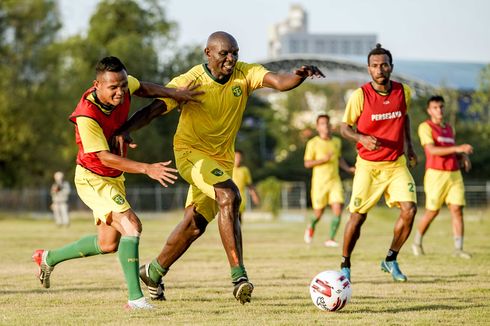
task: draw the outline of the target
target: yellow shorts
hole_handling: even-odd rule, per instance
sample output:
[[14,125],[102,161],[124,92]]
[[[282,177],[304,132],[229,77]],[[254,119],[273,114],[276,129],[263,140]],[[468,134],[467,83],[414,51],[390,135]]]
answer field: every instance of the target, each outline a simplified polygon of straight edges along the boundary
[[95,174],[79,165],[77,165],[76,168],[75,179],[75,183],[78,195],[81,199],[93,212],[95,224],[106,223],[107,221],[107,217],[113,212],[123,212],[132,209],[125,197],[126,196],[124,182],[125,180],[124,175],[114,178],[110,177],[105,177]]
[[412,202],[416,203],[416,189],[414,180],[407,167],[405,156],[401,155],[396,161],[390,162],[386,161],[380,162],[373,162],[364,160],[358,156],[357,158],[355,175],[353,181],[353,188],[349,208],[351,213],[355,212],[363,214],[368,212],[371,208],[375,206],[384,193],[386,203],[388,207],[399,206],[399,202]]
[[437,211],[442,207],[443,203],[461,206],[465,206],[465,193],[463,180],[461,172],[459,170],[455,171],[444,171],[432,169],[427,169],[424,178],[424,189],[426,197],[426,202],[425,206],[427,210]]
[[227,170],[216,161],[205,154],[195,150],[190,149],[188,150],[174,150],[177,169],[184,180],[190,184],[185,206],[195,205],[196,211],[205,217],[208,222],[212,221],[215,217],[219,210],[218,206],[215,200],[215,194],[214,185],[221,182],[231,179],[233,167]]
[[344,193],[342,183],[340,178],[336,178],[331,180],[326,183],[318,184],[312,184],[311,193],[312,209],[322,209],[329,205],[336,203],[344,204]]

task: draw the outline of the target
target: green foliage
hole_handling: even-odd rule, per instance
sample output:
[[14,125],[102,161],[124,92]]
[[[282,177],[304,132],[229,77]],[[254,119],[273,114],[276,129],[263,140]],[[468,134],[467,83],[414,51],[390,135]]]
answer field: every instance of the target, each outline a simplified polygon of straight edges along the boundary
[[281,203],[281,182],[277,178],[273,177],[269,177],[257,184],[257,190],[261,197],[261,208],[268,212],[272,213],[274,217],[277,217],[278,215]]

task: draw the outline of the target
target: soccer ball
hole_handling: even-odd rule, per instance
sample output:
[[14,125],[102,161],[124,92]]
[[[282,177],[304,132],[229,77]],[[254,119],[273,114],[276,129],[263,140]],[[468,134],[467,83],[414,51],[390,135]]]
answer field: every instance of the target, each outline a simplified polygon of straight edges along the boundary
[[337,311],[342,309],[350,300],[352,293],[351,285],[348,279],[337,271],[323,271],[314,277],[309,286],[311,298],[316,307],[325,311]]

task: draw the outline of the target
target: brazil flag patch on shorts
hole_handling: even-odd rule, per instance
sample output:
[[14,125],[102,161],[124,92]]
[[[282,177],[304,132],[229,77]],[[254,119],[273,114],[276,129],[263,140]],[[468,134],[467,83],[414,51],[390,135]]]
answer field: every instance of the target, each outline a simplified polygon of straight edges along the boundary
[[220,175],[221,177],[224,173],[224,172],[217,168],[216,168],[210,172],[212,173],[212,174],[219,177]]

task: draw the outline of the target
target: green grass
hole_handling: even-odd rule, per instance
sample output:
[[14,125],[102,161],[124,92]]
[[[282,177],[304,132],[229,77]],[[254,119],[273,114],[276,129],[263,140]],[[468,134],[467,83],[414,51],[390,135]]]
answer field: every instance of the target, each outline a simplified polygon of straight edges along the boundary
[[[327,223],[322,220],[312,246],[306,246],[302,240],[305,223],[299,222],[246,222],[243,227],[246,267],[255,287],[252,303],[242,306],[233,297],[226,257],[220,241],[216,222],[210,224],[207,231],[172,268],[166,278],[166,302],[156,302],[157,309],[150,311],[126,312],[122,308],[126,300],[126,291],[121,270],[116,255],[99,256],[65,262],[57,266],[52,275],[50,289],[43,289],[35,277],[36,265],[29,260],[34,249],[58,247],[96,230],[89,217],[76,218],[69,229],[57,229],[51,221],[0,215],[0,325],[52,324],[57,325],[137,324],[206,325],[334,325],[410,325],[461,325],[490,324],[490,225],[489,210],[467,210],[465,249],[473,253],[475,257],[469,261],[451,257],[452,241],[450,221],[446,210],[434,223],[423,243],[428,255],[419,258],[413,256],[410,250],[411,237],[399,255],[400,267],[410,280],[404,284],[394,284],[390,275],[381,272],[379,266],[391,242],[393,223],[398,211],[379,208],[372,211],[365,224],[352,258],[353,297],[351,302],[340,312],[330,313],[319,311],[310,300],[308,286],[313,276],[323,270],[339,270],[340,249],[323,248],[322,243],[327,234]],[[144,229],[140,247],[141,262],[145,262],[156,256],[169,233],[179,220],[180,212],[150,219],[142,215]]]

